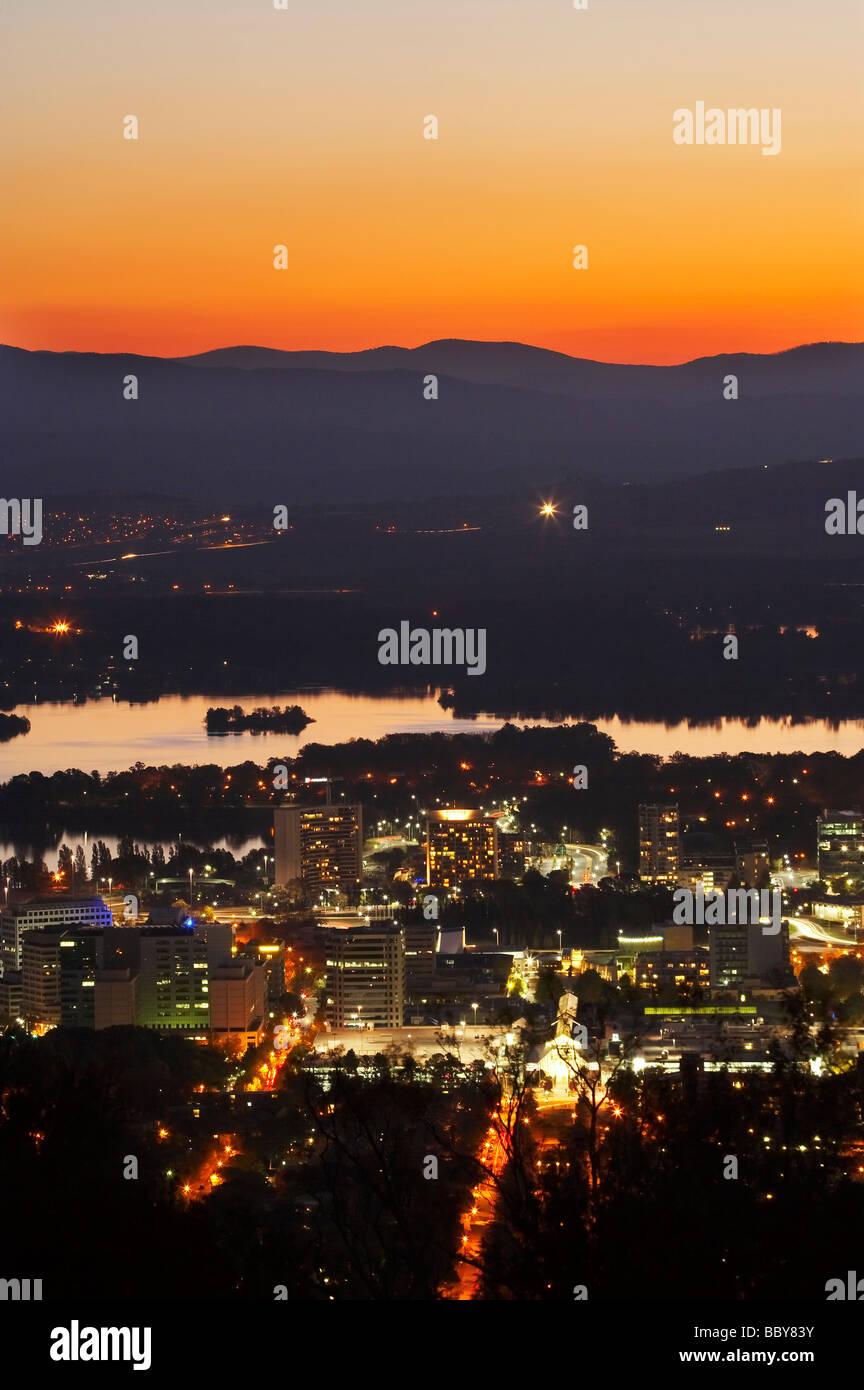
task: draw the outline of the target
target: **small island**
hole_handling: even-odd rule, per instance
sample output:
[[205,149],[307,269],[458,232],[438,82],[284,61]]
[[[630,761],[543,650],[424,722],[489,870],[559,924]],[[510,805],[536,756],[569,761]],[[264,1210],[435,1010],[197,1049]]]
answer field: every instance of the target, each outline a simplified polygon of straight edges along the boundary
[[19,735],[29,732],[31,725],[29,719],[23,716],[0,714],[0,742],[6,742]]
[[238,704],[230,708],[220,707],[208,708],[204,722],[208,734],[240,733],[246,731],[255,733],[270,732],[297,735],[308,725],[315,721],[298,705],[289,706],[258,707],[247,713]]

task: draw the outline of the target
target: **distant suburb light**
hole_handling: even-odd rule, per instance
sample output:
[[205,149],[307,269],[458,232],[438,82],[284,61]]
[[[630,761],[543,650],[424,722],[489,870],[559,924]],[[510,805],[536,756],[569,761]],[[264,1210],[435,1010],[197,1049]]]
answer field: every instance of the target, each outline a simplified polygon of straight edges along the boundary
[[550,502],[545,502],[540,509],[540,515],[548,517],[551,516],[556,515],[556,508],[554,503]]

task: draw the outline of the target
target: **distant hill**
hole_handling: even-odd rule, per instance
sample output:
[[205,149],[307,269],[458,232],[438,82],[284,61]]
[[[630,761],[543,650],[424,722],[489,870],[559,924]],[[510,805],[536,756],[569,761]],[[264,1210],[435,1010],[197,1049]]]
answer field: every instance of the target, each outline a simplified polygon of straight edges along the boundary
[[[383,347],[357,353],[295,353],[257,347],[227,348],[180,360],[122,354],[50,353],[0,347],[0,384],[5,407],[0,430],[6,496],[40,496],[99,488],[217,499],[239,493],[264,504],[491,493],[563,472],[637,482],[816,457],[852,456],[864,453],[864,343],[820,343],[766,355],[722,355],[669,367],[604,364],[520,344],[444,340],[415,348]],[[732,373],[739,378],[739,400],[723,400],[723,380]],[[138,377],[139,400],[123,400],[123,380],[130,373]],[[423,377],[438,376],[438,400],[424,400]]]
[[690,400],[698,393],[710,401],[718,397],[717,385],[729,372],[745,379],[747,395],[783,394],[800,389],[807,393],[840,394],[860,390],[864,379],[864,343],[816,343],[772,354],[725,354],[697,359],[675,366],[624,365],[599,362],[515,342],[481,342],[452,339],[433,341],[415,348],[389,346],[355,352],[289,351],[257,347],[231,347],[171,360],[198,366],[222,366],[253,370],[261,368],[306,369],[351,372],[407,370],[439,373],[471,382],[510,386],[586,398],[633,396],[676,401],[685,392]]

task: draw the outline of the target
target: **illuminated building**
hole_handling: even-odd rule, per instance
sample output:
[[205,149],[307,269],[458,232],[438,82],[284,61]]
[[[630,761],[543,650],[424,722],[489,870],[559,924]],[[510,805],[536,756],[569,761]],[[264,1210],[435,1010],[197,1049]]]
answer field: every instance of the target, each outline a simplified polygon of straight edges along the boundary
[[247,1046],[256,1046],[260,1040],[264,1022],[267,983],[265,967],[246,961],[235,961],[231,964],[216,967],[209,972],[209,1028],[211,1035],[226,1037],[242,1034]]
[[325,1017],[335,1027],[360,1027],[375,1026],[397,1028],[402,1026],[405,988],[405,937],[401,926],[377,926],[328,932],[326,970]]
[[864,819],[860,811],[837,811],[827,810],[817,820],[818,875],[821,881],[841,877],[864,878]]
[[776,978],[778,983],[790,975],[789,937],[788,922],[782,919],[779,933],[767,935],[763,930],[763,922],[729,922],[709,927],[710,979],[712,987],[739,985],[745,980],[759,979],[771,982]]
[[21,951],[24,934],[35,929],[62,932],[85,930],[101,930],[112,927],[112,914],[101,897],[71,897],[49,896],[7,906],[0,913],[0,953],[4,970],[16,970],[21,968]]
[[406,988],[409,992],[426,988],[434,982],[436,965],[436,947],[438,940],[438,927],[433,923],[423,923],[404,926]]
[[127,966],[138,971],[137,1024],[141,1026],[165,1030],[207,1030],[210,1022],[209,1004],[210,974],[232,962],[233,928],[227,923],[198,923],[178,928],[147,927],[135,932],[125,930],[114,932],[114,940],[125,943],[115,953],[117,966]]
[[355,891],[362,875],[362,851],[363,841],[362,808],[358,803],[331,805],[278,807],[274,813],[275,883],[283,886],[294,880],[303,880],[314,899],[329,889],[350,895]]
[[639,952],[635,962],[635,984],[640,989],[660,988],[664,986],[708,988],[710,981],[709,954],[707,950],[697,948],[693,950],[664,950],[653,952]]
[[427,884],[450,888],[465,880],[497,878],[498,874],[498,836],[497,821],[478,811],[455,809],[429,812],[427,820]]
[[642,804],[638,807],[639,827],[639,877],[644,880],[665,883],[674,883],[677,878],[680,859],[678,806],[673,804],[659,805]]

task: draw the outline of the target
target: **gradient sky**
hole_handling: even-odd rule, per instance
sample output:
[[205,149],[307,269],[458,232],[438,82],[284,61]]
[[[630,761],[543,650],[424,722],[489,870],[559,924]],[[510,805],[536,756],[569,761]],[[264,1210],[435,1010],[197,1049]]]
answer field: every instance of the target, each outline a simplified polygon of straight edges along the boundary
[[[181,354],[234,343],[343,350],[448,337],[516,339],[608,361],[674,362],[722,350],[770,351],[813,340],[862,338],[862,189],[864,27],[858,0],[657,0],[591,0],[583,13],[564,0],[294,0],[284,12],[261,0],[7,0],[0,14],[0,167],[6,212],[0,236],[0,340],[30,348]],[[753,147],[676,147],[671,113],[700,100],[709,106],[782,108],[782,152],[772,159]],[[122,121],[130,113],[142,124],[138,142],[122,139]],[[589,246],[589,270],[571,268],[575,243]],[[289,271],[271,268],[276,243],[289,247]],[[438,116],[439,141],[423,140],[423,117]]]

